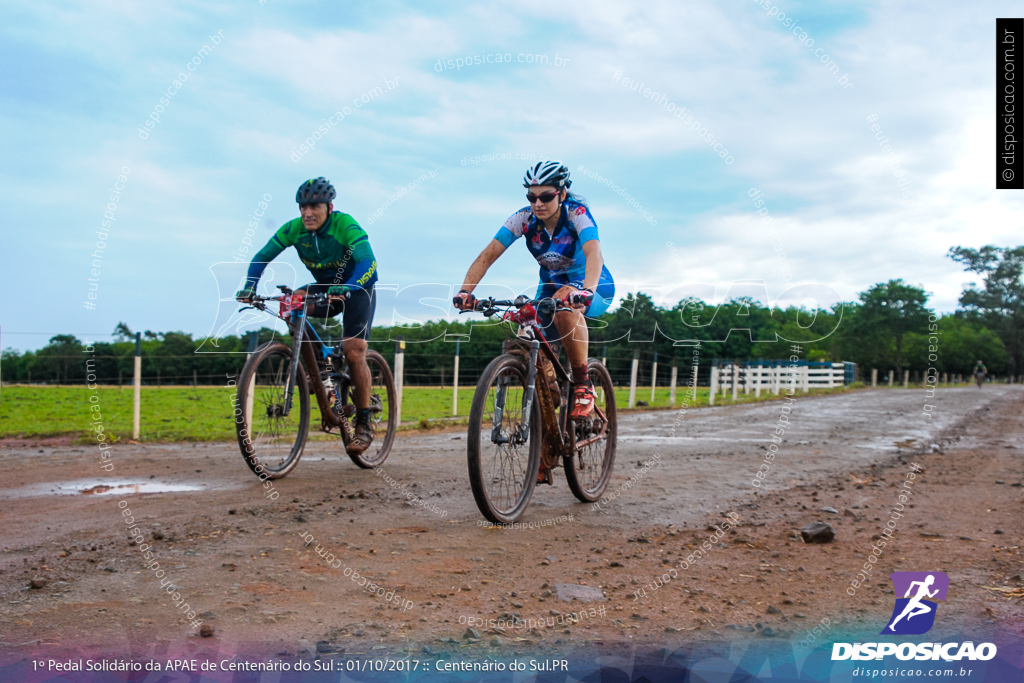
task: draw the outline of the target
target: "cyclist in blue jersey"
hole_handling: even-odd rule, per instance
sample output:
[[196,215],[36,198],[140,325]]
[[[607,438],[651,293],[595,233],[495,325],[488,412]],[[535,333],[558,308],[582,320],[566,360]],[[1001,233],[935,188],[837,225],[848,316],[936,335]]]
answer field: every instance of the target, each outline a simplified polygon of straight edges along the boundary
[[344,351],[354,383],[353,401],[357,407],[354,437],[347,448],[348,454],[359,455],[371,445],[374,433],[369,425],[371,375],[365,358],[375,309],[375,284],[377,280],[377,264],[366,234],[352,216],[333,210],[334,188],[326,178],[320,177],[304,182],[297,191],[296,200],[300,208],[301,217],[285,223],[255,256],[249,267],[245,287],[235,295],[239,301],[250,302],[266,266],[288,247],[294,247],[316,281],[296,290],[296,294],[326,294],[337,297],[348,296],[345,300],[336,299],[327,304],[321,303],[309,306],[309,316],[320,318],[333,318],[343,311],[343,329],[340,349],[334,349],[335,356]]
[[[606,312],[614,297],[614,282],[603,261],[596,224],[584,199],[570,192],[569,169],[561,161],[541,161],[527,170],[524,180],[530,205],[513,214],[472,264],[465,278],[463,288],[453,302],[460,310],[471,309],[476,300],[472,293],[491,265],[520,237],[525,237],[527,247],[540,265],[540,283],[536,298],[553,298],[565,300],[574,310],[555,313],[553,323],[566,350],[573,376],[574,388],[573,418],[586,418],[593,413],[595,405],[594,389],[587,372],[589,337],[585,316],[596,317]],[[542,320],[547,338],[554,338],[551,320]]]

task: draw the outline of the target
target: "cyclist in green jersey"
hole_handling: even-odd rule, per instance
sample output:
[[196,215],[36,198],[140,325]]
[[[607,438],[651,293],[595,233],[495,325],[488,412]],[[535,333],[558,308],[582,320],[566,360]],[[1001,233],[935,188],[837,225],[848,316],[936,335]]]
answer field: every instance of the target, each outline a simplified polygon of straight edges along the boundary
[[365,356],[375,309],[375,284],[377,280],[377,264],[366,233],[351,216],[334,210],[332,201],[336,196],[335,189],[326,178],[320,177],[304,182],[297,191],[296,200],[300,207],[301,217],[285,223],[255,256],[249,267],[245,287],[235,295],[239,301],[248,302],[255,293],[257,285],[268,263],[289,247],[295,247],[302,261],[314,276],[316,281],[295,291],[299,294],[327,294],[333,296],[349,296],[344,300],[334,300],[327,304],[310,305],[308,310],[311,317],[332,318],[343,312],[343,331],[340,349],[346,356],[355,385],[354,400],[357,410],[355,418],[355,434],[346,451],[355,456],[365,451],[373,441],[373,432],[369,424],[370,387],[371,379]]
[[979,389],[981,388],[984,382],[987,375],[987,369],[982,361],[978,360],[973,373]]

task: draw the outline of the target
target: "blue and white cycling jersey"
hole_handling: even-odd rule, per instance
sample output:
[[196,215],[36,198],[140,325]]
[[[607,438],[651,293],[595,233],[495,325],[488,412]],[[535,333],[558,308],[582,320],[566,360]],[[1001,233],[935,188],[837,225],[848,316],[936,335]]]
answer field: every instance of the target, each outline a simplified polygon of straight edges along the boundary
[[[538,221],[529,206],[511,215],[494,237],[507,248],[520,237],[526,237],[528,249],[540,265],[540,286],[537,297],[550,296],[560,287],[574,281],[581,282],[585,279],[586,259],[582,244],[598,238],[598,229],[589,209],[583,204],[570,199],[563,203],[559,222],[553,234],[549,234],[542,221]],[[607,267],[603,267],[593,302],[585,314],[592,317],[605,312],[614,299],[614,282]]]

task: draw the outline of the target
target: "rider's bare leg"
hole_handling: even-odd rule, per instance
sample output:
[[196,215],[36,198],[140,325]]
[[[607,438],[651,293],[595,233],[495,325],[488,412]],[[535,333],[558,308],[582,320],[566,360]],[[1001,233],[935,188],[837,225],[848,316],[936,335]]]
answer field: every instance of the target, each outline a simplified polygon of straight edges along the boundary
[[[367,342],[360,338],[345,338],[342,343],[342,349],[348,361],[350,374],[354,383],[353,400],[356,407],[364,409],[368,408],[370,403],[370,385],[371,379],[369,370],[366,360]],[[305,289],[298,289],[293,293],[305,297],[307,293]]]
[[577,309],[570,311],[560,311],[555,314],[555,324],[558,330],[571,367],[587,366],[588,361],[589,333],[583,313]]
[[357,408],[365,409],[369,407],[370,401],[370,392],[371,376],[366,360],[367,342],[360,338],[345,338],[342,343],[342,348],[348,361],[349,369],[354,385],[353,398],[354,403]]

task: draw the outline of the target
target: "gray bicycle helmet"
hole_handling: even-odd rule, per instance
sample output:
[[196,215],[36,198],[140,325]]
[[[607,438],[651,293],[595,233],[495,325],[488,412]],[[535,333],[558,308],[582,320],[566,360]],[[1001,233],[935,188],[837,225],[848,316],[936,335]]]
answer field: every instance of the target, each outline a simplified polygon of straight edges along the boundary
[[541,161],[528,169],[524,177],[524,187],[543,185],[551,185],[561,189],[569,189],[572,182],[569,177],[570,173],[568,167],[556,160]]
[[323,177],[318,177],[304,182],[299,188],[296,194],[296,202],[301,205],[306,204],[329,203],[336,197],[336,191],[329,181]]

